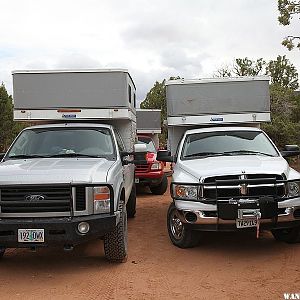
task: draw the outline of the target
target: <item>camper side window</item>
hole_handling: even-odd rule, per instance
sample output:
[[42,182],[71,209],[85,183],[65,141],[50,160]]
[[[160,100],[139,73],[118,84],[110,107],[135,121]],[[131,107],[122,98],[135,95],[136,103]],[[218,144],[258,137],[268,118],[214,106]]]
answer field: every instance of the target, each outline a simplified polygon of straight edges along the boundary
[[136,94],[134,92],[134,108],[136,108]]
[[131,103],[131,87],[132,86],[128,85],[128,93],[129,103]]

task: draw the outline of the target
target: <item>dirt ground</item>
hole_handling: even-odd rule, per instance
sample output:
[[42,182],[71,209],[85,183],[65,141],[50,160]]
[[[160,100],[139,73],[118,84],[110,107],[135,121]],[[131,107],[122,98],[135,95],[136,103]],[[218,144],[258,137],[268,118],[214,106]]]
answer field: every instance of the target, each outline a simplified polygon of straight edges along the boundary
[[166,214],[170,199],[168,192],[163,196],[154,196],[146,191],[141,191],[138,195],[138,206],[136,218],[129,220],[129,254],[127,263],[117,264],[108,263],[104,258],[102,240],[97,240],[75,248],[73,252],[64,252],[59,248],[40,249],[35,252],[23,249],[9,249],[0,263],[0,299],[187,299],[284,299],[283,293],[300,293],[300,244],[293,245],[277,242],[266,231],[258,241],[255,237],[255,233],[226,233],[208,233],[204,235],[202,243],[196,248],[183,250],[171,245],[166,228]]

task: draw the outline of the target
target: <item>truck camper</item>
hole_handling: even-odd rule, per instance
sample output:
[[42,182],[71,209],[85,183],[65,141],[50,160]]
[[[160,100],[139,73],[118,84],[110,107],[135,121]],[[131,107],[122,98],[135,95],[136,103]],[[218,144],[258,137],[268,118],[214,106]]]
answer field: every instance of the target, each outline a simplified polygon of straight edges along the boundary
[[171,80],[166,83],[166,90],[168,117],[168,133],[170,152],[159,152],[157,159],[175,163],[171,186],[172,202],[169,207],[167,219],[168,233],[173,244],[182,248],[195,246],[201,238],[198,231],[229,231],[252,230],[259,237],[260,230],[270,230],[276,240],[292,243],[300,241],[300,174],[288,165],[284,157],[299,155],[299,147],[295,145],[288,145],[280,152],[270,138],[260,128],[260,123],[270,121],[269,77],[218,78],[195,80]]
[[134,151],[142,151],[146,148],[136,143],[135,85],[127,70],[108,70],[73,70],[13,71],[14,117],[16,121],[31,123],[35,125],[25,128],[17,137],[8,150],[0,165],[0,253],[2,257],[6,248],[22,247],[33,248],[58,245],[68,251],[78,244],[92,239],[103,238],[105,255],[109,261],[121,262],[126,260],[128,250],[127,243],[127,217],[134,217],[136,210],[136,194],[134,180]]

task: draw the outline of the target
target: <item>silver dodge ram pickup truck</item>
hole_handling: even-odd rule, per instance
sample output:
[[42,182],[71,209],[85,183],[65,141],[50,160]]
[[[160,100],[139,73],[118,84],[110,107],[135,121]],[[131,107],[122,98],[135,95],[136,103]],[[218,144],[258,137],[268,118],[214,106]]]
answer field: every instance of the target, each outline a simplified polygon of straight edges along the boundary
[[20,133],[5,155],[0,165],[0,256],[2,257],[6,248],[26,247],[31,248],[60,245],[67,250],[80,243],[102,237],[104,241],[104,249],[106,257],[112,261],[123,261],[127,255],[127,215],[132,218],[135,213],[136,198],[134,180],[134,169],[131,153],[125,152],[123,142],[119,134],[111,125],[88,123],[61,123],[57,124],[40,125],[27,128]]

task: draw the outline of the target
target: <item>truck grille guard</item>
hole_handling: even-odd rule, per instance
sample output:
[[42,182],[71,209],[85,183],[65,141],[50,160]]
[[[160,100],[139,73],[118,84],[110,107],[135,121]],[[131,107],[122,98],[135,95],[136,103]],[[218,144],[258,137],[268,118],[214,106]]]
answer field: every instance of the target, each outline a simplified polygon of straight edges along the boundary
[[[208,204],[217,204],[217,202],[233,202],[241,199],[248,200],[256,200],[262,197],[273,197],[277,203],[278,202],[297,197],[289,197],[287,194],[287,186],[288,182],[299,182],[300,180],[285,180],[281,175],[270,177],[251,178],[229,179],[217,179],[212,182],[205,182],[206,178],[203,182],[196,183],[171,182],[171,195],[174,200],[193,201]],[[198,186],[198,199],[182,199],[175,196],[173,192],[173,185]]]
[[[199,202],[205,204],[209,204],[216,205],[216,210],[212,210],[210,209],[199,212],[203,214],[207,217],[211,216],[219,218],[223,220],[250,219],[256,218],[257,220],[262,219],[271,219],[274,224],[277,223],[278,217],[280,215],[285,214],[285,209],[279,208],[279,202],[289,199],[300,197],[300,196],[288,197],[287,188],[287,184],[290,182],[299,182],[299,180],[288,180],[278,177],[281,175],[273,176],[270,175],[265,177],[261,176],[258,178],[248,178],[245,176],[239,176],[243,178],[236,179],[228,178],[217,179],[212,182],[205,181],[198,183],[179,183],[175,182],[171,183],[172,199],[177,200]],[[198,199],[183,199],[174,196],[174,185],[198,186]],[[205,194],[206,190],[213,191],[214,198],[205,198]],[[237,189],[240,194],[230,195],[230,191],[236,191]],[[188,209],[183,214],[194,211],[189,209]],[[225,196],[224,194],[224,190],[229,191]],[[259,194],[262,190],[265,193]]]

